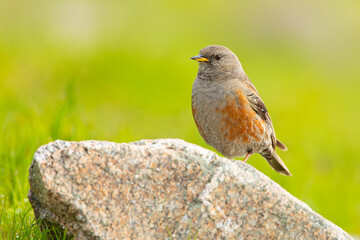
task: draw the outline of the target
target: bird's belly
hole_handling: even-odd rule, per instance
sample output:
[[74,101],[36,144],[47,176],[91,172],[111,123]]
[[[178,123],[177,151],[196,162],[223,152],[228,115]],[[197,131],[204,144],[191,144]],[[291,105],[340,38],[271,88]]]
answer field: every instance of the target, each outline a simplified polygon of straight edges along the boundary
[[255,153],[260,148],[265,135],[266,125],[264,121],[251,109],[244,95],[240,92],[233,92],[233,93],[221,98],[212,96],[208,98],[204,95],[200,97],[193,96],[192,104],[194,119],[201,135],[208,144],[212,146],[226,157],[241,157],[246,155],[248,151],[253,150]]

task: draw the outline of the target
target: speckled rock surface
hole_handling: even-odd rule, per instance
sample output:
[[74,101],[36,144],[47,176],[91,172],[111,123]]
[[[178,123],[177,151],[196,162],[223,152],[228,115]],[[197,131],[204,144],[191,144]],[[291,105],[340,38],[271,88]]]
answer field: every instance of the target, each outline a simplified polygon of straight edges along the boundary
[[240,161],[234,161],[221,157],[210,151],[184,141],[175,139],[161,139],[157,140],[143,140],[129,144],[94,141],[72,142],[56,141],[40,147],[35,154],[30,170],[30,191],[28,196],[37,218],[42,218],[48,223],[64,227],[78,239],[191,239],[195,238],[200,239],[352,239],[343,230],[314,212],[305,204],[291,195],[277,184],[251,166]]

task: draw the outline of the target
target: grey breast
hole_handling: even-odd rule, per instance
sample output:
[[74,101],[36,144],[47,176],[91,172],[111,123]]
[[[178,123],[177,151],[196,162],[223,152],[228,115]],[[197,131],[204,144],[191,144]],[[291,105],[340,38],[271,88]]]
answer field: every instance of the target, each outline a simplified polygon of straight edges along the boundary
[[195,119],[201,127],[203,131],[204,139],[207,143],[212,146],[225,156],[228,157],[239,157],[246,154],[246,147],[226,141],[222,136],[223,122],[223,116],[219,113],[226,105],[227,97],[235,94],[235,89],[240,88],[240,83],[237,79],[221,81],[207,80],[198,79],[198,78],[194,81],[192,93],[192,104],[196,111]]

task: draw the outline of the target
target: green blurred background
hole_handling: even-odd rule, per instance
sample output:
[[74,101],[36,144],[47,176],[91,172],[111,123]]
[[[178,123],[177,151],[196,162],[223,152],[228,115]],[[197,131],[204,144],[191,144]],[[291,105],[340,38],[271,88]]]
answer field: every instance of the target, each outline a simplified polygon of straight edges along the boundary
[[201,48],[211,44],[225,45],[237,54],[247,74],[259,91],[271,115],[278,138],[287,145],[289,151],[279,153],[291,171],[293,177],[284,177],[272,170],[260,156],[253,156],[248,163],[256,167],[322,215],[352,234],[360,234],[360,143],[360,4],[359,0],[333,1],[288,1],[284,0],[236,1],[202,1],[134,1],[66,0],[60,1],[38,0],[28,1],[2,0],[0,6],[0,201],[3,211],[1,225],[3,231],[10,229],[13,217],[31,207],[26,197],[29,189],[28,168],[35,150],[41,145],[57,139],[76,141],[90,139],[126,142],[149,138],[179,138],[209,148],[201,138],[192,119],[190,103],[192,83],[196,75],[198,64],[190,60]]

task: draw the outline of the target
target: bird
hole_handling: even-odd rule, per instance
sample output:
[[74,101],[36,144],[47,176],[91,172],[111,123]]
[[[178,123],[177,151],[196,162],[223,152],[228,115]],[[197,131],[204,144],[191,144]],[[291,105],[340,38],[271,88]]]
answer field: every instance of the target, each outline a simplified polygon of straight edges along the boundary
[[197,75],[192,87],[191,107],[194,120],[200,134],[207,144],[213,147],[224,156],[231,159],[245,156],[243,161],[246,162],[252,154],[258,153],[265,158],[272,168],[279,173],[285,175],[292,176],[289,170],[276,152],[276,146],[282,150],[287,151],[287,147],[277,139],[275,133],[271,118],[266,107],[257,90],[245,73],[237,56],[230,50],[224,46],[216,45],[211,45],[201,49],[198,55],[190,58],[199,62],[199,67]]

